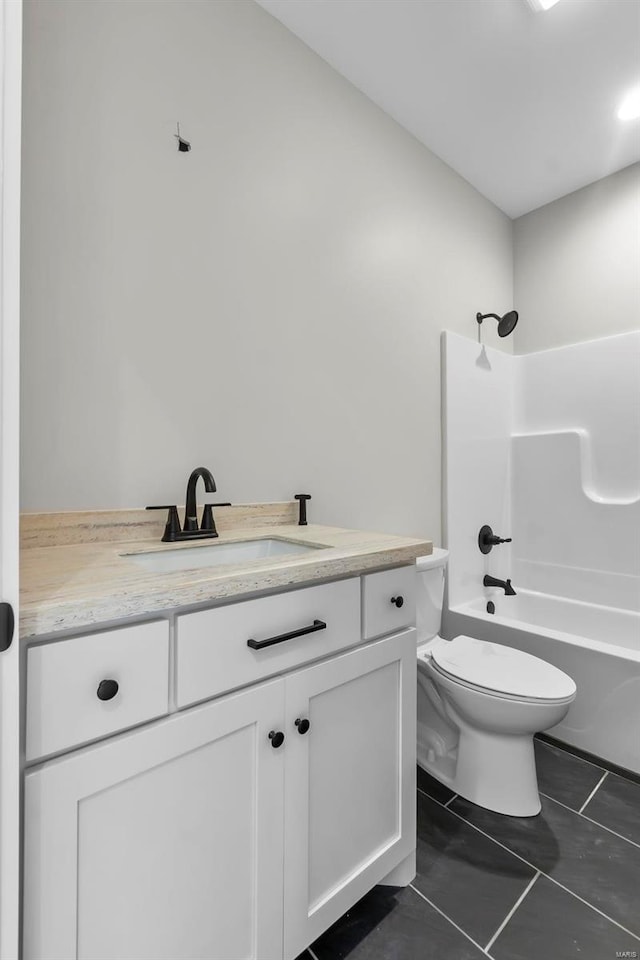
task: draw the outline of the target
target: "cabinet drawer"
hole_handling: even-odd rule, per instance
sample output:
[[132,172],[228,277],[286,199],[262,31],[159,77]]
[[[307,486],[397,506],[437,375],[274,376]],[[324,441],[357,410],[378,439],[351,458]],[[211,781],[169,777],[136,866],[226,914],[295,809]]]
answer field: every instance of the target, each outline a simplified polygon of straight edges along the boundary
[[[169,630],[167,621],[156,621],[30,648],[27,655],[27,708],[26,759],[32,760],[152,719],[168,712],[168,680]],[[116,681],[118,691],[108,699],[101,699],[97,691],[103,680]],[[100,691],[102,697],[112,694],[116,685],[103,685]]]
[[362,576],[363,638],[366,640],[415,625],[416,579],[416,567],[412,565]]
[[[360,581],[356,578],[256,599],[177,617],[177,703],[180,707],[262,679],[358,643],[360,639]],[[259,645],[275,639],[270,645]]]

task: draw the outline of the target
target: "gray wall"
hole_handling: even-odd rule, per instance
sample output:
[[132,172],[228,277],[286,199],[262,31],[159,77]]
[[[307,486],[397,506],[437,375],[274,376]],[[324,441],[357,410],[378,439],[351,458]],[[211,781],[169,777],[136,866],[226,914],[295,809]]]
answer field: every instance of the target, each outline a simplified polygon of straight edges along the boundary
[[640,327],[640,163],[634,165],[530,213],[514,221],[515,302],[521,317],[515,333],[515,349],[520,354],[630,331]]
[[[253,2],[81,2],[28,0],[25,4],[23,223],[22,508],[28,510],[103,508],[182,500],[188,471],[199,463],[212,467],[221,497],[235,502],[287,498],[301,489],[315,495],[309,513],[314,520],[440,538],[440,411],[439,334],[445,328],[475,337],[475,311],[505,311],[512,306],[512,223]],[[180,155],[173,136],[177,119],[194,149]],[[487,328],[487,344],[497,344],[493,324]]]

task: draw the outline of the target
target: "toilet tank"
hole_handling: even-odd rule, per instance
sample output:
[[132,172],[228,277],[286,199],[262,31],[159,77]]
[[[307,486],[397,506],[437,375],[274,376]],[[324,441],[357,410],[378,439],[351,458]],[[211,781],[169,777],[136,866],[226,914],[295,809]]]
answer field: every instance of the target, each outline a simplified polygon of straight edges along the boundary
[[419,643],[423,643],[437,636],[440,629],[444,592],[444,580],[448,554],[447,550],[434,548],[431,555],[417,558],[416,564],[417,589],[416,594],[417,638]]

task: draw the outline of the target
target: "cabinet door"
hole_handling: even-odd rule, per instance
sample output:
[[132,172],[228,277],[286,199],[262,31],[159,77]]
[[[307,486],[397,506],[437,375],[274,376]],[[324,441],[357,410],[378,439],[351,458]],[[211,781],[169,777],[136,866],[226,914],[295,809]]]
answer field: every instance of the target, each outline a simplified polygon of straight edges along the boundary
[[416,631],[411,629],[286,677],[285,858],[285,960],[293,958],[415,849]]
[[272,729],[283,730],[283,681],[277,680],[160,722],[153,726],[45,765],[26,776],[25,907],[24,960],[199,960],[274,960],[282,956],[282,876],[284,748],[274,749],[268,735]]

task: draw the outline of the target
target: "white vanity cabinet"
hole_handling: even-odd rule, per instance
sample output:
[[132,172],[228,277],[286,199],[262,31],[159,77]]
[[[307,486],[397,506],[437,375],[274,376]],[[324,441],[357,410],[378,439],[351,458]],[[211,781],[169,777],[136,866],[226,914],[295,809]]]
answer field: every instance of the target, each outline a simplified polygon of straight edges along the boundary
[[[416,696],[416,652],[415,629],[411,629],[293,674],[286,681],[286,729],[289,734],[285,764],[284,953],[286,960],[295,958],[372,887],[415,850],[416,788],[415,784]],[[309,720],[308,732],[298,735],[297,720]]]
[[24,960],[231,960],[236,957],[266,960],[282,957],[283,783],[285,751],[272,748],[268,733],[283,726],[283,683],[280,679],[216,701],[40,767],[27,774],[25,787]]
[[[26,760],[31,761],[145,722],[168,712],[169,676],[169,626],[166,620],[150,622],[32,647],[27,652],[27,671]],[[111,685],[105,696],[100,690],[105,683]]]
[[276,676],[31,768],[25,776],[24,960],[292,960],[367,891],[410,858],[415,848],[415,629],[409,628],[372,642],[353,645],[353,619],[345,612],[350,594],[360,610],[359,579],[340,589],[344,604],[337,607],[347,629],[342,653],[332,652],[308,666],[295,666],[300,655],[292,645],[293,668]]

